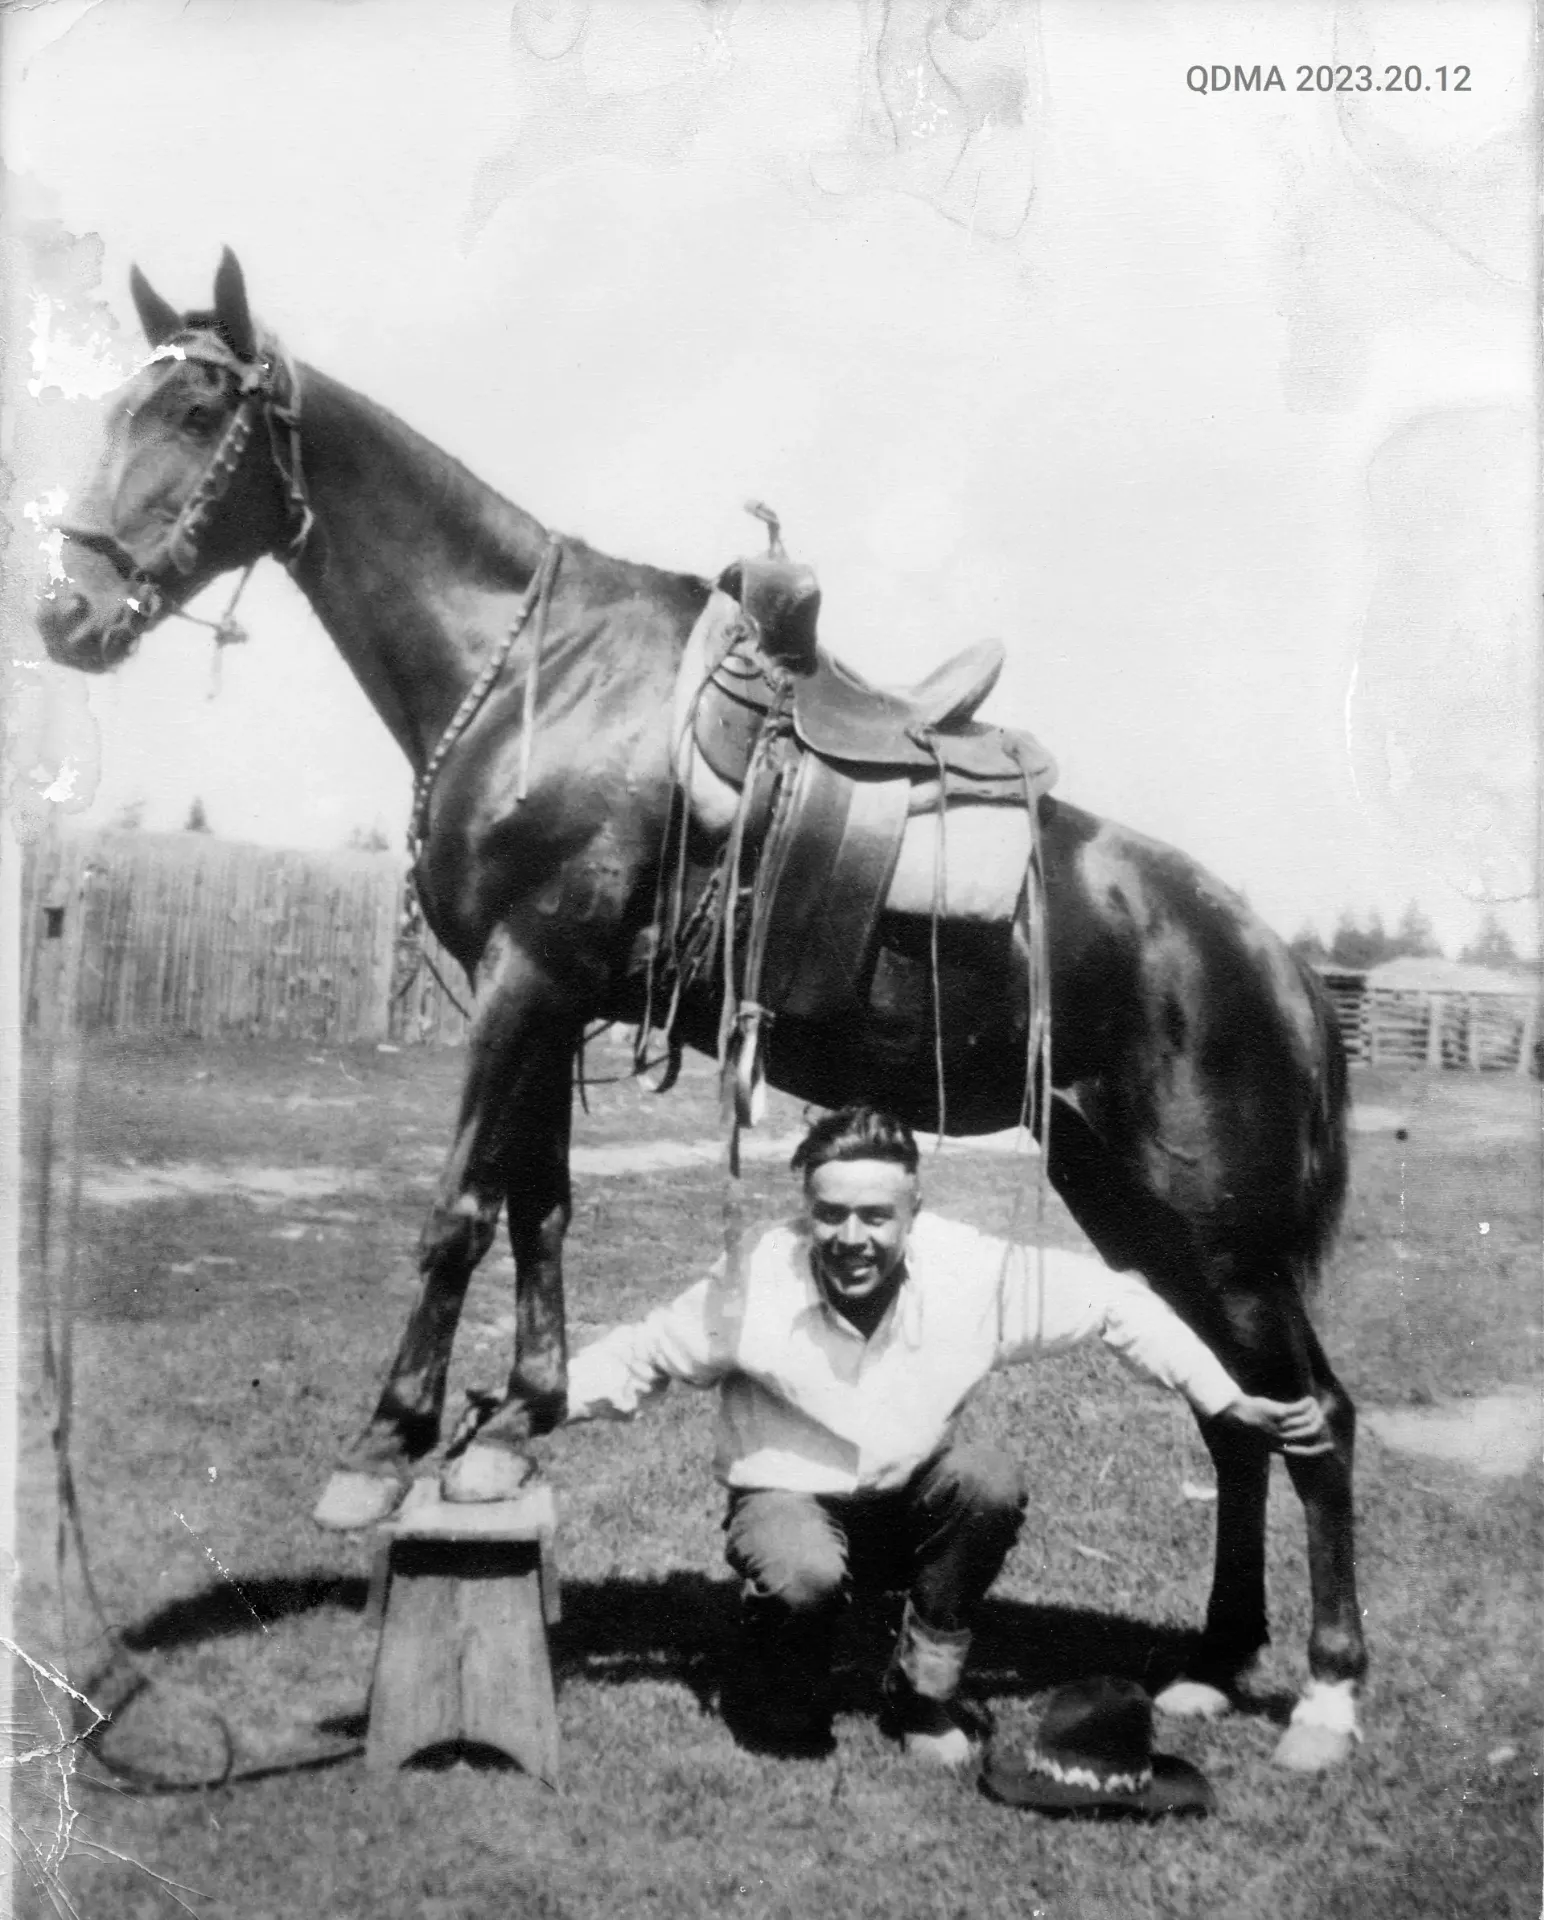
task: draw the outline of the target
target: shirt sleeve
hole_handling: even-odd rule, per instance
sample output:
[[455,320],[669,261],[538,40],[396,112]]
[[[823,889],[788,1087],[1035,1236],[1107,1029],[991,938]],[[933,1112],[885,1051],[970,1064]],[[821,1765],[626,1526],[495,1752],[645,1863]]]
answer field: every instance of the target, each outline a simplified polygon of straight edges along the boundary
[[720,1381],[732,1368],[739,1317],[721,1271],[716,1271],[669,1303],[649,1313],[643,1320],[619,1326],[581,1350],[569,1365],[567,1418],[570,1423],[599,1418],[626,1420],[675,1381],[706,1388]]
[[1115,1272],[1096,1259],[1055,1248],[1040,1250],[999,1242],[999,1311],[996,1365],[1006,1366],[1069,1349],[1097,1336],[1134,1372],[1183,1394],[1202,1416],[1213,1416],[1240,1396],[1241,1389],[1213,1353],[1155,1292],[1135,1276]]

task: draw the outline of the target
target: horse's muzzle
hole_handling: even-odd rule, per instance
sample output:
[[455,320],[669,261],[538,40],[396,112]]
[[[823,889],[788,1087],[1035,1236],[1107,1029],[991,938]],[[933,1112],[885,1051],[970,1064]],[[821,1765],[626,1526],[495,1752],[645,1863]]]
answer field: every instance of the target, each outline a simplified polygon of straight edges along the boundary
[[127,656],[138,636],[132,610],[121,603],[104,613],[89,596],[67,582],[54,585],[38,595],[36,619],[48,656],[58,664],[80,671],[98,673],[113,669]]

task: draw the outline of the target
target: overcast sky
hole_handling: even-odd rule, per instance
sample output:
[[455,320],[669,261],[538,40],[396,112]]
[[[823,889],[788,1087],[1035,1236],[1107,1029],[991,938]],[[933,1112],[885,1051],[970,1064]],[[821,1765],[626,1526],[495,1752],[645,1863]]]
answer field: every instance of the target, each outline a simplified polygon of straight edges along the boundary
[[[543,520],[615,552],[709,572],[754,541],[740,501],[767,497],[825,584],[825,637],[863,671],[904,680],[985,633],[1007,640],[1011,663],[987,716],[1030,726],[1058,754],[1063,795],[1186,848],[1247,894],[1280,931],[1419,897],[1451,952],[1474,932],[1481,901],[1532,887],[1537,756],[1530,19],[1528,0],[957,0],[855,0],[51,0],[3,15],[3,136],[11,214],[101,237],[100,284],[34,300],[30,354],[11,355],[13,506],[66,479],[96,394],[141,351],[125,284],[133,260],[177,306],[206,302],[221,245],[239,251],[254,306],[294,353],[381,401]],[[266,564],[243,602],[252,643],[226,654],[216,691],[209,636],[171,624],[107,683],[23,666],[24,777],[102,820],[141,800],[147,826],[179,826],[195,794],[226,836],[324,848],[376,823],[397,839],[408,809],[408,770],[292,585]],[[1301,66],[1422,67],[1422,92],[1298,93]],[[1210,91],[1211,67],[1279,66],[1286,91]],[[1503,915],[1532,947],[1533,907]]]

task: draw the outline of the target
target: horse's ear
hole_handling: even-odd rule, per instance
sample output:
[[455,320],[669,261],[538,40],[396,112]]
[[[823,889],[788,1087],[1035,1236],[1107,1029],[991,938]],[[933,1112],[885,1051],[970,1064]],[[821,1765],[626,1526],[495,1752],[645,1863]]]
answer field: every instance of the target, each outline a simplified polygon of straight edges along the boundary
[[248,305],[242,269],[234,253],[226,246],[215,276],[215,317],[233,350],[243,359],[254,359],[257,349],[256,334]]
[[181,315],[155,291],[137,266],[131,267],[130,288],[134,304],[147,339],[152,347],[157,347],[180,330],[182,323]]

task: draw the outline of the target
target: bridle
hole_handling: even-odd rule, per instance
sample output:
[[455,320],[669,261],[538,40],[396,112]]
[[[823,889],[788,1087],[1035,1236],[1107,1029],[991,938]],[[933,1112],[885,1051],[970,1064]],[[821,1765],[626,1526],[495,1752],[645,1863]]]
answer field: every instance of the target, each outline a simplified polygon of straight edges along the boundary
[[[288,536],[282,548],[268,547],[292,571],[306,548],[314,522],[302,465],[297,378],[292,364],[277,342],[265,337],[255,358],[245,360],[212,331],[191,329],[160,344],[152,358],[176,358],[213,368],[237,403],[208,462],[168,528],[148,554],[136,554],[114,531],[58,522],[60,535],[108,559],[125,583],[125,599],[106,636],[131,646],[158,620],[169,615],[195,620],[183,611],[174,588],[195,570],[204,523],[232,484],[259,417],[266,428],[271,461],[285,493]],[[236,637],[229,616],[256,559],[248,566],[222,622],[196,622],[214,627],[217,637]]]

